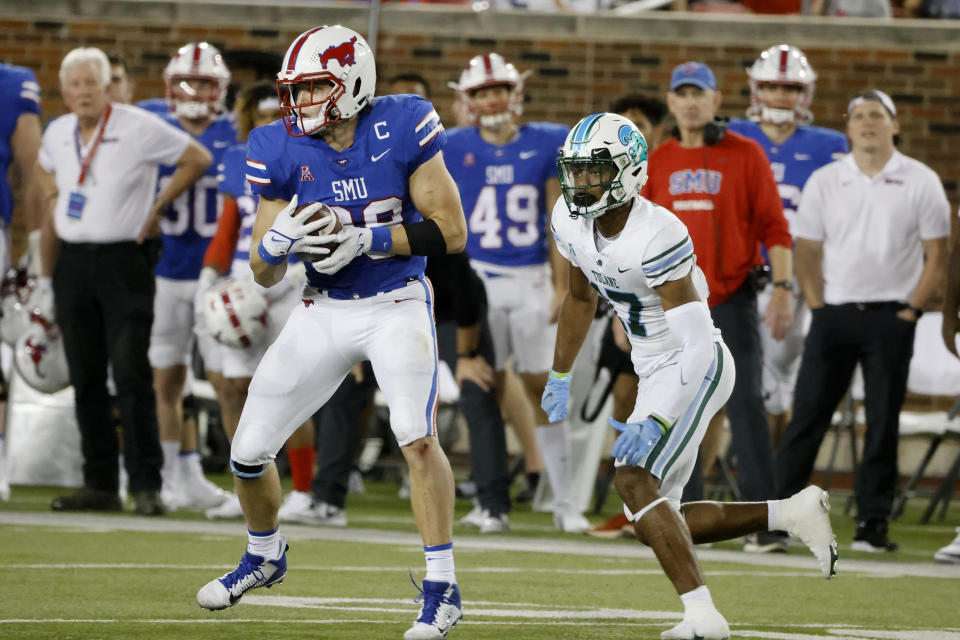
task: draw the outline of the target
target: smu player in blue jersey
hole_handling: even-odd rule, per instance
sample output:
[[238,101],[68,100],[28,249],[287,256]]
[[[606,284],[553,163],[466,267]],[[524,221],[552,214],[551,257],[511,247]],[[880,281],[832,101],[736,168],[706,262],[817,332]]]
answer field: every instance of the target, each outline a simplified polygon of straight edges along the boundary
[[[195,431],[184,428],[182,398],[194,337],[194,299],[205,250],[215,232],[219,210],[217,167],[226,148],[236,143],[236,132],[231,117],[221,114],[230,74],[219,52],[208,43],[190,43],[180,48],[163,72],[171,112],[167,117],[168,122],[190,134],[212,154],[214,161],[203,175],[171,204],[159,221],[164,250],[155,269],[156,281],[155,312],[148,355],[154,374],[159,432],[165,460],[161,472],[163,484],[162,497],[168,508],[210,509],[219,506],[226,498],[225,493],[203,477]],[[199,335],[197,339],[208,378],[220,397],[224,394],[218,350],[211,336]],[[173,167],[161,167],[158,188],[163,189],[172,174]]]
[[[493,341],[498,389],[504,389],[506,363],[511,355],[536,421],[535,435],[537,447],[525,447],[525,457],[539,448],[554,497],[554,522],[560,530],[580,533],[590,525],[572,504],[569,441],[566,422],[551,424],[540,408],[539,399],[547,380],[553,349],[559,303],[565,290],[565,270],[547,232],[547,212],[560,195],[555,163],[569,129],[564,126],[546,123],[517,124],[523,103],[522,75],[497,53],[473,57],[461,75],[457,88],[477,126],[451,130],[446,154],[448,166],[459,188],[468,222],[467,249],[474,269],[484,281],[489,305],[488,318]],[[469,525],[475,513],[470,513],[463,521]]]
[[[360,35],[348,28],[319,26],[298,36],[286,53],[277,81],[284,121],[255,129],[250,136],[246,175],[260,198],[253,238],[257,248],[249,260],[257,283],[270,287],[281,281],[291,252],[309,259],[303,299],[261,361],[251,383],[231,451],[231,466],[248,527],[248,549],[237,569],[205,585],[197,595],[201,607],[218,610],[235,604],[249,589],[280,583],[286,575],[286,540],[278,531],[279,478],[272,462],[279,448],[301,422],[326,402],[356,362],[370,360],[389,407],[391,426],[410,468],[412,507],[424,545],[427,570],[423,585],[423,606],[404,640],[444,637],[463,615],[452,552],[453,480],[449,464],[436,438],[437,350],[432,317],[432,293],[422,274],[427,256],[462,251],[467,233],[458,194],[440,152],[447,137],[431,103],[414,96],[373,97],[376,77],[372,51]],[[328,225],[333,214],[344,227],[337,234],[311,235]]]
[[[28,229],[40,229],[41,206],[37,199],[38,190],[34,188],[33,174],[41,141],[41,130],[39,122],[40,104],[40,88],[32,71],[26,68],[0,63],[0,217],[2,221],[0,232],[0,268],[4,274],[9,264],[9,239],[6,229],[11,223],[14,205],[13,192],[7,178],[11,163],[16,167],[23,195]],[[0,500],[8,500],[10,493],[5,461],[5,425],[0,419]],[[0,401],[0,415],[4,414],[4,403]]]
[[[252,282],[253,276],[249,263],[258,201],[246,176],[247,138],[253,128],[281,119],[276,90],[273,84],[263,82],[248,87],[238,94],[234,110],[239,135],[245,142],[232,146],[224,153],[218,171],[219,192],[223,202],[216,233],[206,250],[194,305],[199,335],[207,332],[205,306],[207,289],[220,277],[227,274],[233,279]],[[268,346],[274,341],[299,300],[303,274],[302,262],[290,256],[296,262],[291,265],[282,284],[265,289],[253,283],[252,288],[261,290],[268,304],[264,319],[264,337],[247,347],[218,344],[224,393],[220,398],[224,430],[231,441],[236,430],[252,376]],[[286,443],[285,450],[291,469],[293,488],[279,510],[280,521],[287,521],[313,505],[310,490],[315,457],[313,422],[309,417]],[[238,497],[232,493],[224,503],[206,511],[207,518],[240,518],[243,514]],[[233,304],[242,305],[246,299],[237,299]],[[237,315],[243,317],[243,310],[236,308]]]
[[[806,124],[813,120],[810,110],[816,74],[800,49],[786,45],[778,45],[764,51],[748,71],[751,94],[751,105],[747,112],[748,119],[731,119],[729,129],[755,140],[763,147],[772,165],[787,220],[792,226],[803,188],[811,173],[849,151],[846,137],[839,132]],[[779,342],[765,332],[761,333],[764,358],[763,387],[773,445],[775,449],[788,421],[805,332],[809,322],[809,311],[796,290],[795,320],[786,337]],[[746,551],[764,551],[785,550],[782,539],[767,537],[768,543],[764,543],[762,535],[760,542],[748,541]],[[763,310],[773,287],[796,288],[793,281],[771,282],[757,304]]]

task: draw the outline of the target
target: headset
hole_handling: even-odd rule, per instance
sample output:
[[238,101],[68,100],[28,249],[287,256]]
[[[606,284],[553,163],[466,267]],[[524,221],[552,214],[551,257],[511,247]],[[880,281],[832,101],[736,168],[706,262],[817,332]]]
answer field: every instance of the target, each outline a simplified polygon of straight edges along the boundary
[[[703,129],[703,137],[705,145],[709,146],[713,146],[719,143],[723,138],[727,130],[728,123],[728,119],[722,118],[716,118],[712,121],[707,123]],[[681,139],[680,131],[678,127],[674,126],[670,134],[677,139]]]

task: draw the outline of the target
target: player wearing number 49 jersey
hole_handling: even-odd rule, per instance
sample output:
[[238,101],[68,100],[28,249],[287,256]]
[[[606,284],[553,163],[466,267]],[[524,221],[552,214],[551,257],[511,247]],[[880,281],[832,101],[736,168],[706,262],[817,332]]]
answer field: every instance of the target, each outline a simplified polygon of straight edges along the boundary
[[593,320],[598,294],[610,302],[631,339],[633,364],[639,379],[636,405],[626,424],[610,419],[610,424],[620,432],[612,451],[616,467],[615,483],[638,538],[649,545],[682,599],[685,611],[681,623],[660,635],[666,640],[729,639],[729,627],[712,602],[691,544],[729,539],[768,529],[785,529],[801,538],[814,552],[825,578],[834,575],[837,548],[828,516],[826,492],[812,486],[785,500],[749,503],[694,502],[680,505],[681,493],[693,469],[701,441],[712,416],[723,406],[733,389],[735,374],[732,358],[708,312],[706,279],[696,263],[695,249],[685,226],[675,215],[638,195],[647,175],[647,144],[636,126],[621,116],[605,113],[588,116],[572,129],[558,163],[563,196],[553,208],[552,225],[558,249],[569,262],[569,288],[561,310],[552,374],[541,403],[553,420],[566,414],[571,367]]
[[555,330],[555,315],[563,289],[562,269],[555,272],[551,267],[562,262],[551,243],[547,228],[548,205],[560,195],[554,163],[568,130],[565,126],[548,123],[516,124],[522,111],[524,75],[496,52],[471,58],[456,86],[476,125],[451,131],[446,154],[448,166],[460,190],[468,222],[467,248],[473,267],[484,282],[489,305],[488,318],[494,349],[498,388],[502,390],[506,365],[511,356],[537,420],[535,437],[552,491],[555,526],[567,532],[582,532],[589,524],[572,503],[569,440],[566,422],[551,426],[538,407],[538,399],[546,382]]
[[[201,607],[218,610],[233,605],[250,589],[280,583],[286,574],[286,543],[276,526],[280,495],[279,477],[272,461],[291,433],[330,398],[355,363],[369,359],[389,408],[391,427],[410,468],[412,508],[423,541],[427,571],[422,590],[423,606],[404,640],[444,638],[463,615],[454,568],[452,534],[454,490],[452,472],[436,437],[437,355],[431,287],[422,274],[428,256],[462,251],[466,233],[460,199],[440,153],[447,136],[430,102],[410,95],[374,98],[375,66],[372,52],[360,34],[340,26],[323,26],[301,33],[288,49],[277,81],[282,121],[254,129],[250,136],[246,175],[254,194],[259,196],[250,262],[256,282],[269,288],[282,280],[290,253],[306,257],[307,284],[302,299],[256,368],[231,449],[231,464],[249,531],[247,551],[237,569],[205,585],[197,595]],[[344,229],[332,235],[314,234],[329,223],[329,215],[337,215]]]

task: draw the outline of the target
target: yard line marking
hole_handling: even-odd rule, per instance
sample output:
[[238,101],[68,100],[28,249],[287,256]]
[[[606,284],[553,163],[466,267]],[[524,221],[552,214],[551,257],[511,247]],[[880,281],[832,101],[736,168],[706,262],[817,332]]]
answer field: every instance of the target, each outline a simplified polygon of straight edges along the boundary
[[[4,525],[20,525],[63,528],[110,532],[125,531],[229,535],[241,540],[244,528],[241,522],[217,522],[85,514],[5,511],[0,516]],[[638,544],[607,543],[593,540],[559,540],[555,538],[516,538],[506,537],[490,538],[477,535],[457,535],[456,540],[457,552],[478,551],[518,552],[575,555],[583,557],[655,560],[651,550]],[[318,540],[388,545],[412,553],[423,548],[419,533],[356,528],[326,528],[301,525],[284,525],[284,533],[289,541]],[[841,552],[841,572],[854,574],[863,573],[894,577],[960,578],[960,567],[926,562],[904,563],[849,559]],[[809,570],[816,568],[816,560],[810,554],[751,554],[740,551],[697,549],[698,558],[704,563],[720,562],[754,566]]]
[[[232,568],[232,565],[218,564],[172,564],[150,563],[19,563],[6,565],[10,569],[32,570],[47,569],[55,570],[74,569],[120,569],[207,570],[218,571]],[[500,574],[534,574],[592,575],[601,576],[642,575],[662,575],[662,569],[581,569],[502,567],[461,567],[456,568],[459,573]],[[345,566],[295,565],[296,571],[345,572],[372,573],[407,572],[409,566]],[[710,576],[789,577],[805,577],[822,578],[822,572],[813,570],[806,572],[778,571],[735,571],[720,570],[705,572]],[[889,577],[868,575],[864,577]]]

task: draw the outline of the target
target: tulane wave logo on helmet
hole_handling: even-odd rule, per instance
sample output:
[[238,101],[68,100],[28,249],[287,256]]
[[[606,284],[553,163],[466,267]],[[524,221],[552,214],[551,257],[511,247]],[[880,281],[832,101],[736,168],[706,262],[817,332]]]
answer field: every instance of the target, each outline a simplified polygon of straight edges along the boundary
[[618,136],[621,143],[626,148],[628,156],[635,167],[647,158],[647,145],[642,135],[634,128],[629,125],[625,124],[618,129]]

